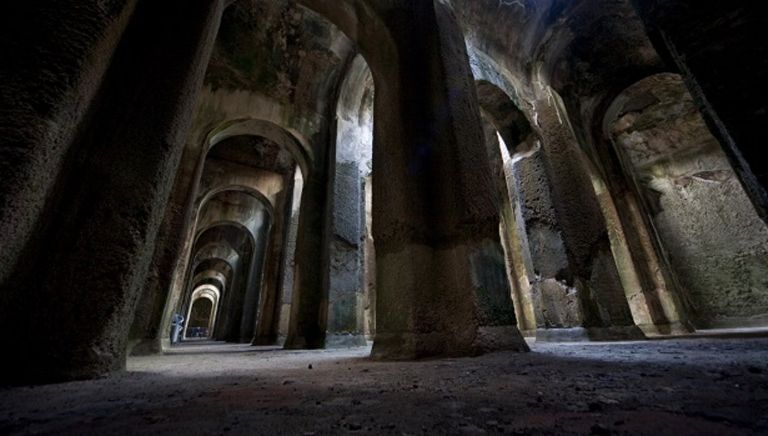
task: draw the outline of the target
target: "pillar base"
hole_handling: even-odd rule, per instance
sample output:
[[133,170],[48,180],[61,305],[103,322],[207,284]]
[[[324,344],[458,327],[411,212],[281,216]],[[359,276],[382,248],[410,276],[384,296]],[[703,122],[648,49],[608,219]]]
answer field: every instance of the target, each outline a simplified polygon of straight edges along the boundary
[[423,333],[410,333],[388,334],[377,333],[372,350],[371,357],[377,360],[413,360],[432,357],[455,357],[476,356],[497,351],[508,351],[526,352],[530,349],[516,326],[489,326],[487,327],[478,327],[471,343],[462,344],[457,342],[451,334],[443,332]]
[[479,327],[477,331],[477,335],[473,343],[473,347],[476,355],[499,351],[506,351],[527,352],[531,350],[516,326],[487,326],[485,327]]
[[128,352],[128,356],[147,356],[151,355],[160,354],[163,352],[163,348],[162,341],[158,339],[143,339],[135,342],[129,345]]
[[615,326],[613,327],[598,327],[584,328],[585,327],[563,328],[537,329],[536,338],[537,342],[588,342],[631,341],[643,340],[647,339],[642,330],[636,326]]
[[364,334],[328,334],[326,337],[326,348],[348,348],[366,346],[367,342],[366,338]]
[[9,362],[0,376],[0,386],[4,387],[28,385],[38,385],[70,382],[95,379],[107,376],[112,373],[126,370],[126,355],[100,354],[94,347],[89,350],[80,350],[82,354],[80,359],[74,360],[61,359],[54,355],[47,355],[35,352],[21,357],[18,362]]
[[283,347],[284,349],[297,350],[308,349],[306,350],[315,349],[324,349],[324,341],[315,341],[309,342],[306,338],[297,336],[288,336],[284,342]]
[[256,336],[252,339],[251,344],[253,346],[271,346],[278,345],[278,338],[275,336]]
[[677,322],[678,323],[673,323],[660,325],[654,324],[642,324],[638,326],[648,338],[674,336],[687,336],[695,332],[695,330],[690,324]]

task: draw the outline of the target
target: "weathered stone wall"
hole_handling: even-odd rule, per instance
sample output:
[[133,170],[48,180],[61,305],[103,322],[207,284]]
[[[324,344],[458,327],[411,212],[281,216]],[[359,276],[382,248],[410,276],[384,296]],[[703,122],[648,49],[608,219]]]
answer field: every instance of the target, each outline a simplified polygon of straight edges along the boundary
[[341,89],[337,110],[337,128],[335,150],[335,170],[331,180],[333,192],[332,201],[332,215],[330,219],[329,260],[329,293],[327,331],[327,346],[365,344],[365,287],[364,283],[365,229],[365,178],[371,174],[373,141],[373,101],[374,95],[373,80],[370,69],[364,59],[359,55],[351,62]]
[[718,142],[709,131],[679,76],[669,74],[650,77],[627,90],[621,97],[625,103],[611,130],[651,214],[659,238],[684,289],[696,326],[700,328],[768,323],[768,228],[755,212]]
[[631,0],[637,9],[656,48],[674,70],[680,72],[711,130],[720,142],[734,170],[763,220],[768,220],[768,162],[764,157],[764,146],[768,140],[768,131],[764,127],[768,121],[768,104],[765,98],[765,84],[768,80],[768,42],[762,37],[766,24],[762,4],[746,0],[723,2],[694,2],[682,0]]

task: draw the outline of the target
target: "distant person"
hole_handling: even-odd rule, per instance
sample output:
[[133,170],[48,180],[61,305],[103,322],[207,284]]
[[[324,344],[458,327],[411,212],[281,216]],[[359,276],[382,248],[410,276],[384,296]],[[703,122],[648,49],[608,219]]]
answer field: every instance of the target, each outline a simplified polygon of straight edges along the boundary
[[177,313],[173,315],[172,321],[171,338],[171,343],[174,344],[180,342],[181,338],[181,334],[183,330],[184,317]]

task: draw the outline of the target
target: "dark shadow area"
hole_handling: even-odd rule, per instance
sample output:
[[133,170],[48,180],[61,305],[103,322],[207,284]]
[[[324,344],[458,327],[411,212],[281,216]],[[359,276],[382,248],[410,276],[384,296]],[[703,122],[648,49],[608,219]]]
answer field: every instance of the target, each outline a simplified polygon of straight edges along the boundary
[[491,433],[584,434],[592,433],[695,434],[737,434],[764,433],[768,428],[768,339],[760,339],[635,342],[607,344],[535,344],[531,354],[495,353],[475,358],[460,358],[413,362],[378,362],[367,359],[368,348],[314,352],[255,351],[261,358],[236,351],[237,345],[193,344],[182,346],[183,353],[130,359],[128,372],[100,380],[0,391],[0,433],[21,434],[30,432],[68,434],[130,434],[137,425],[153,433],[332,434],[361,431],[376,434],[428,433],[433,434]]

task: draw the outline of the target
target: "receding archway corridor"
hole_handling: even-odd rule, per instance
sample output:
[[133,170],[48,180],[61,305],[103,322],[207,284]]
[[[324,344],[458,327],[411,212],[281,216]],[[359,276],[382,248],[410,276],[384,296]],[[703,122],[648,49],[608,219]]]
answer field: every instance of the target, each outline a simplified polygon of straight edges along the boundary
[[130,358],[127,372],[97,380],[36,387],[21,387],[0,398],[0,431],[4,434],[134,434],[137,427],[150,434],[427,434],[759,434],[768,431],[768,338],[750,338],[743,334],[738,338],[670,340],[644,342],[533,344],[531,354],[500,352],[473,358],[439,359],[415,362],[378,362],[368,359],[369,347],[316,351],[287,351],[266,347],[208,342],[184,345],[165,355]]
[[760,2],[663,0],[36,0],[0,2],[0,330],[3,339],[0,378],[0,434],[491,434],[768,434],[768,167],[763,155],[768,139],[768,45]]

